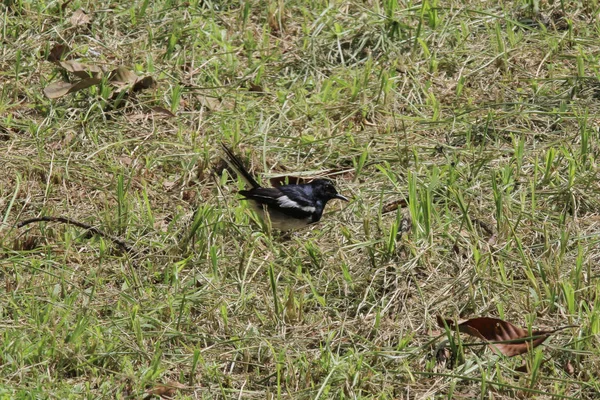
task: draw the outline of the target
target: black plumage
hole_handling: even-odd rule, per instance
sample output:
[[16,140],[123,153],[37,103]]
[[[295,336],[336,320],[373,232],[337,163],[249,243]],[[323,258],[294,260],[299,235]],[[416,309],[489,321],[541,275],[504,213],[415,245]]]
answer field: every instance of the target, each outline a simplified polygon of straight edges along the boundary
[[254,209],[265,219],[266,210],[272,227],[283,231],[301,228],[309,224],[317,222],[321,219],[325,206],[329,200],[338,199],[349,201],[346,197],[339,194],[331,181],[326,179],[317,179],[305,184],[291,184],[270,188],[262,187],[247,170],[243,164],[228,147],[222,144],[223,150],[226,156],[225,160],[250,187],[251,189],[238,191],[245,199],[251,201]]

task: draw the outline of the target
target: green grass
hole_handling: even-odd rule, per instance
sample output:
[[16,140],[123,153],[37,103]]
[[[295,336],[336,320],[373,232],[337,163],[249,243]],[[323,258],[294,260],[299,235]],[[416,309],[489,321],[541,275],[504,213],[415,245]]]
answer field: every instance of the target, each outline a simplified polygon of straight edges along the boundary
[[[0,288],[0,398],[143,398],[149,389],[179,382],[174,398],[338,399],[479,398],[597,399],[600,393],[599,184],[599,2],[475,1],[199,1],[67,2],[9,0],[0,5]],[[286,237],[262,228],[235,192],[243,186],[224,172],[218,142],[230,143],[263,182],[276,175],[329,176],[351,203],[331,202],[321,223]],[[520,326],[551,329],[570,324],[579,326],[556,333],[540,349],[516,358],[500,357],[466,337],[449,337],[436,323],[435,315],[460,318],[487,316],[501,318]],[[156,87],[118,95],[106,75],[98,85],[51,100],[43,96],[46,85],[74,77],[45,59],[55,44],[67,44],[74,58],[109,72],[120,66],[157,82]],[[37,216],[65,216],[126,240],[135,250],[127,254],[106,238],[69,225],[43,222],[16,228],[17,222]],[[91,25],[73,26],[69,17],[80,7],[91,17]],[[525,362],[529,373],[513,372]],[[402,207],[384,213],[394,201]]]

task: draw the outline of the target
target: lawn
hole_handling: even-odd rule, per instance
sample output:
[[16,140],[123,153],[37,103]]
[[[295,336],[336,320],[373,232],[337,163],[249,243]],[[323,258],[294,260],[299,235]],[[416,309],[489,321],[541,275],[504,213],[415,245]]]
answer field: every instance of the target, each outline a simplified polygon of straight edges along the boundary
[[[158,398],[199,399],[594,399],[600,398],[600,133],[600,5],[598,1],[407,1],[381,0],[99,1],[3,0],[0,11],[0,399]],[[245,186],[222,160],[221,141],[232,148],[264,185],[297,179],[329,178],[351,202],[330,201],[320,223],[285,235],[262,225],[236,192]],[[510,323],[521,335],[490,339],[482,330],[496,332]],[[456,326],[462,320],[484,321],[478,332]],[[538,331],[554,331],[536,348],[529,345]],[[514,357],[499,348],[521,348]]]

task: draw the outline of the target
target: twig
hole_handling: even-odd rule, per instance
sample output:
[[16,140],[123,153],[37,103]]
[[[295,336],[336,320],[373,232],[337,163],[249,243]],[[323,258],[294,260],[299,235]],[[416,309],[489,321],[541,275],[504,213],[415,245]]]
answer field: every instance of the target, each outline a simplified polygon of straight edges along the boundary
[[127,252],[132,252],[133,248],[124,241],[101,230],[97,228],[87,224],[64,217],[43,216],[22,221],[17,224],[17,228],[21,228],[29,224],[37,222],[58,222],[62,223],[76,226],[85,229],[93,234],[98,235],[102,237],[110,240],[121,248]]

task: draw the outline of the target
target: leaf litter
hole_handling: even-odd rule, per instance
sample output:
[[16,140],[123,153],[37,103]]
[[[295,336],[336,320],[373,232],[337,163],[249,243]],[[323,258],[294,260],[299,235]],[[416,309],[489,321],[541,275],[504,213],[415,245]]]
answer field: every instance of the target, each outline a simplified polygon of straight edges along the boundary
[[90,24],[91,22],[91,18],[84,10],[80,9],[78,9],[71,15],[70,19],[70,23],[74,26],[76,27],[81,26],[86,26]]
[[569,328],[576,327],[571,325],[549,330],[535,330],[530,332],[527,330],[500,319],[488,317],[484,317],[474,318],[464,321],[458,323],[450,319],[446,319],[441,316],[437,316],[436,319],[439,326],[443,328],[447,327],[452,330],[456,329],[460,332],[476,337],[485,341],[494,353],[510,357],[526,353],[530,350],[540,345],[554,333]]

